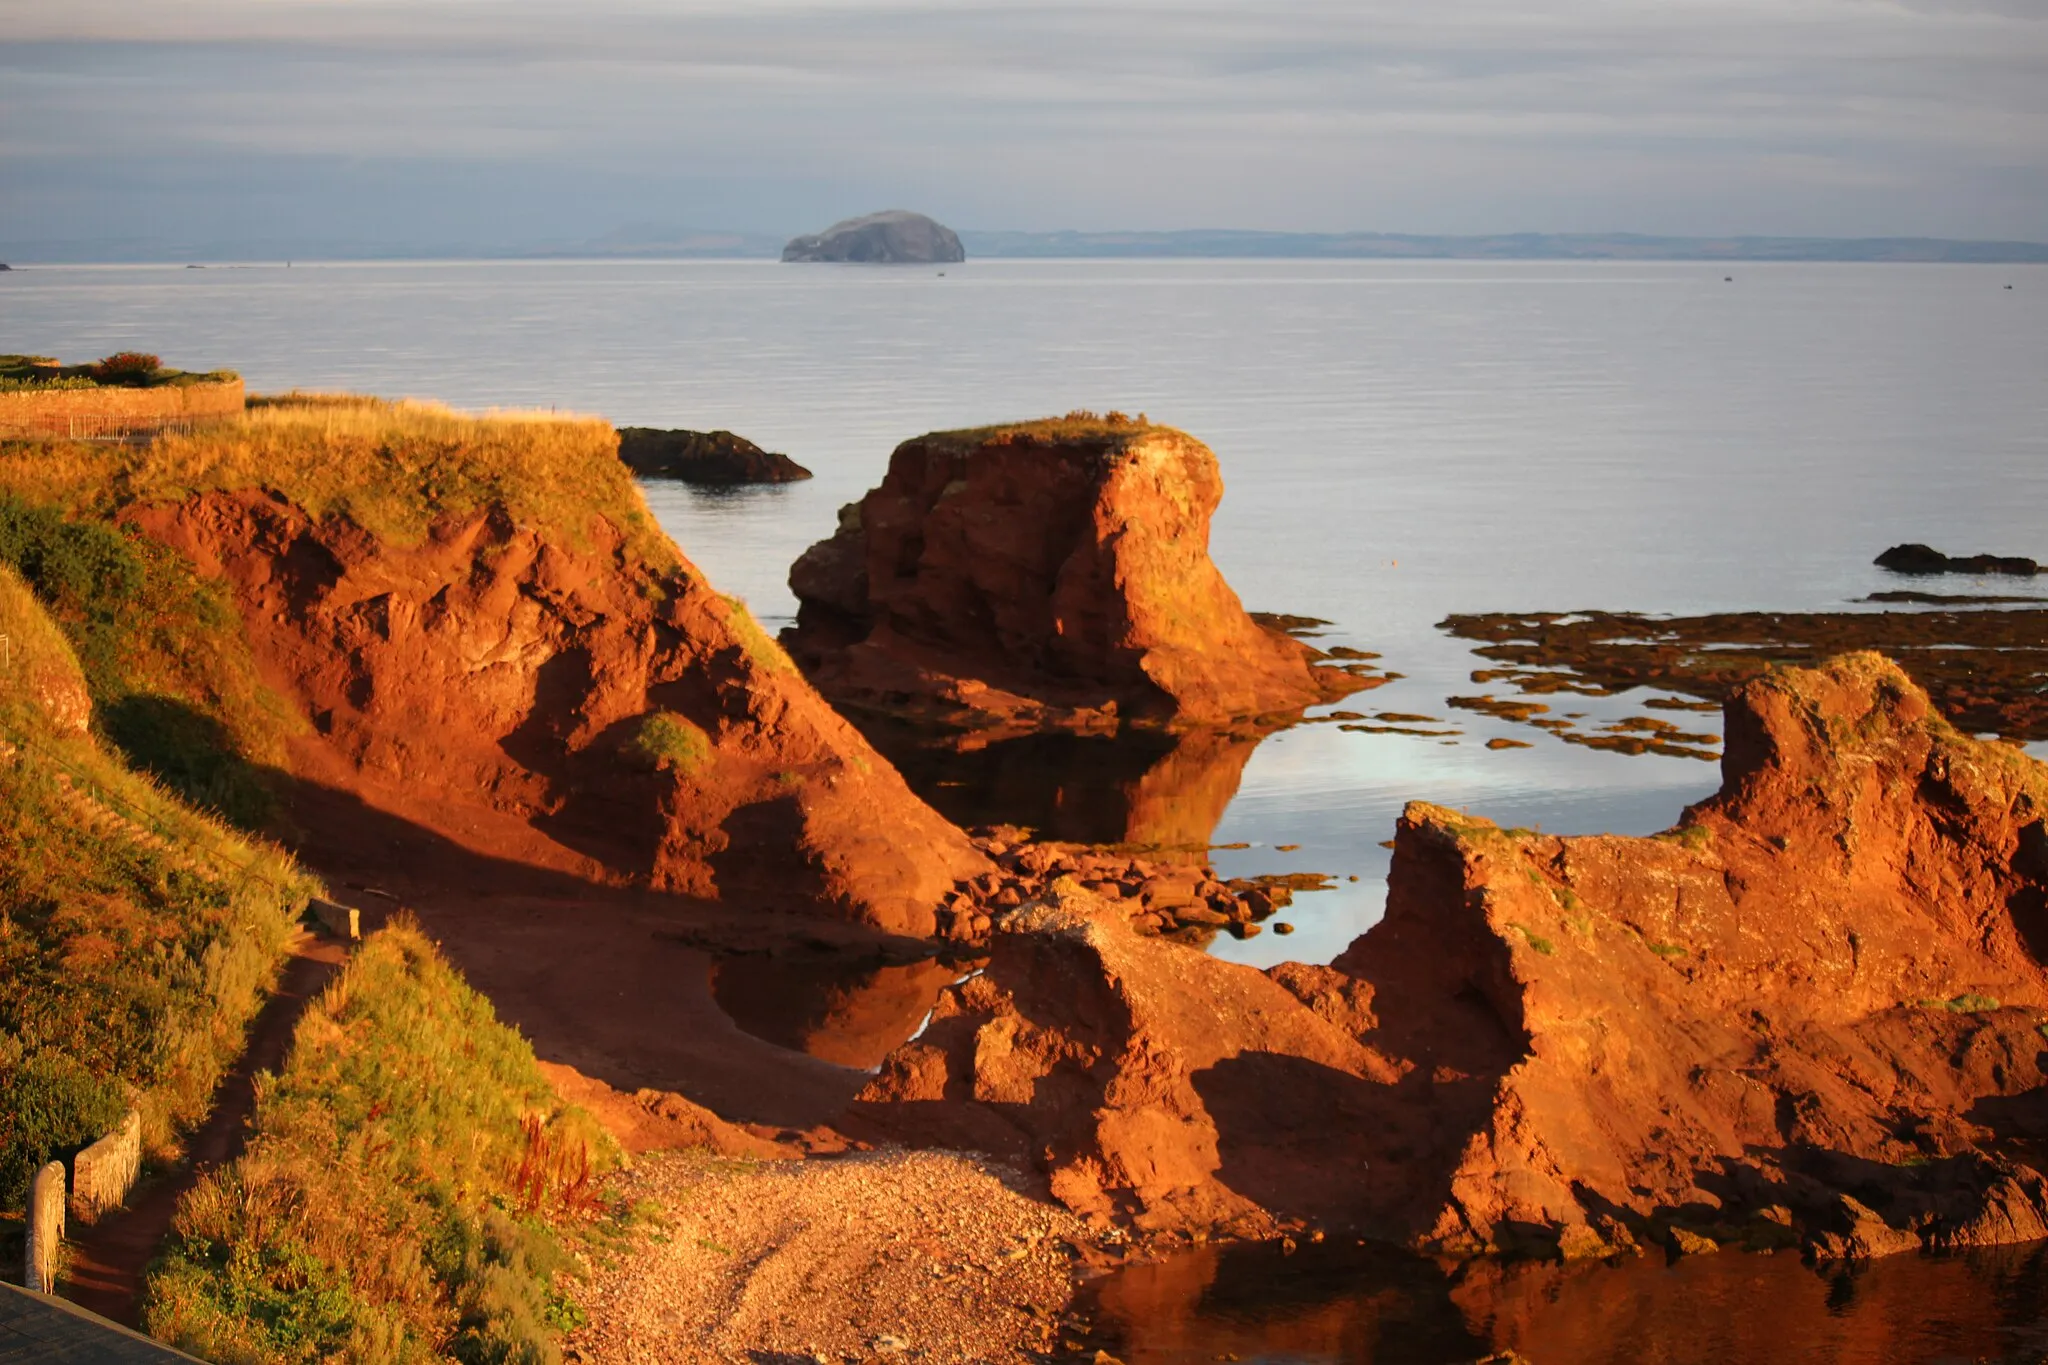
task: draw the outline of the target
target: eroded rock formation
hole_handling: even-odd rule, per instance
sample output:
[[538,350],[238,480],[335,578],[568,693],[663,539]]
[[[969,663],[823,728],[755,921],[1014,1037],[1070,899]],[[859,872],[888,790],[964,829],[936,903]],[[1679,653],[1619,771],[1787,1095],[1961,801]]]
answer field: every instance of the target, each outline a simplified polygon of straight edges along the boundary
[[1224,490],[1214,453],[1185,433],[1112,416],[930,434],[899,445],[882,484],[842,511],[839,531],[798,558],[789,578],[801,612],[786,642],[820,688],[836,702],[964,728],[1113,728],[1124,720],[1197,725],[1294,711],[1361,685],[1344,672],[1315,665],[1315,650],[1251,620],[1208,555],[1208,526]]
[[1696,1251],[1731,1241],[1851,1255],[2048,1237],[2048,1186],[2020,1145],[2048,1134],[2048,972],[2048,771],[2020,753],[1957,734],[1899,668],[1872,654],[1747,683],[1729,703],[1723,789],[1658,838],[1544,836],[1417,803],[1400,820],[1386,917],[1329,967],[1283,966],[1263,975],[1133,931],[1123,913],[1067,882],[1046,902],[997,918],[986,972],[946,993],[925,1036],[894,1052],[857,1106],[856,1120],[1032,1158],[1071,1207],[1157,1229],[1332,1222],[1450,1252],[1502,1250],[1587,1256],[1649,1241]]
[[488,509],[439,520],[417,546],[380,541],[340,515],[316,519],[289,503],[250,489],[134,511],[132,521],[231,586],[267,683],[311,722],[290,750],[293,771],[482,852],[703,897],[742,893],[767,905],[819,904],[887,930],[928,935],[940,897],[987,865],[961,833],[916,799],[893,769],[816,694],[741,605],[714,592],[686,561],[653,566],[633,556],[610,523],[593,517],[584,543]]

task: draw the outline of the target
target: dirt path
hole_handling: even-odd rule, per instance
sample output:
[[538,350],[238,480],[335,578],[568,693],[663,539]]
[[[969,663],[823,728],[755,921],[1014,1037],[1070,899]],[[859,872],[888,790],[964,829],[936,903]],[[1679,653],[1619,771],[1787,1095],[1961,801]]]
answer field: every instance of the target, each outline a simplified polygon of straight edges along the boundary
[[132,1327],[139,1326],[142,1275],[169,1232],[179,1199],[205,1174],[240,1155],[246,1139],[246,1124],[254,1104],[254,1078],[258,1071],[279,1069],[301,1011],[337,971],[346,954],[341,942],[303,934],[291,944],[278,989],[255,1018],[245,1050],[216,1087],[210,1113],[188,1143],[186,1160],[173,1170],[159,1174],[137,1188],[125,1206],[89,1226],[73,1225],[68,1241],[71,1257],[68,1276],[59,1289],[64,1297],[103,1316]]

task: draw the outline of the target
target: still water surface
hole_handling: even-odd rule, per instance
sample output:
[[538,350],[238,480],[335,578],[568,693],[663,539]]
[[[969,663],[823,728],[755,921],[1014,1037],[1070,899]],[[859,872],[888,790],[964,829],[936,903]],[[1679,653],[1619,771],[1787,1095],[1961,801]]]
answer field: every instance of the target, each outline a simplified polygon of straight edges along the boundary
[[[1253,848],[1217,855],[1228,875],[1307,869],[1356,878],[1289,911],[1301,932],[1217,945],[1242,961],[1331,957],[1378,914],[1394,817],[1414,797],[1557,832],[1654,832],[1717,785],[1712,764],[1588,751],[1443,706],[1481,662],[1434,627],[1450,611],[1624,609],[1654,612],[1839,608],[1891,583],[1869,560],[1895,541],[2048,558],[2048,269],[2038,267],[1736,266],[1611,263],[975,262],[936,271],[713,262],[351,264],[195,270],[150,267],[28,269],[0,277],[0,349],[87,358],[130,347],[186,368],[238,368],[256,390],[341,389],[438,398],[460,407],[562,407],[629,424],[733,429],[816,470],[811,483],[725,494],[650,487],[659,519],[720,588],[742,594],[773,627],[792,613],[786,566],[882,473],[894,443],[923,431],[1088,408],[1144,411],[1213,445],[1229,485],[1212,551],[1249,607],[1329,618],[1327,642],[1375,651],[1406,678],[1348,705],[1454,718],[1455,741],[1310,728],[1181,756],[1178,817]],[[1512,1345],[1537,1362],[1877,1362],[1993,1358],[2041,1348],[2044,1276],[2038,1247],[1943,1261],[1896,1257],[1856,1275],[1816,1272],[1782,1257],[1450,1273],[1388,1252],[1308,1249],[1283,1264],[1272,1249],[1207,1252],[1114,1277],[1094,1291],[1099,1328],[1127,1359],[1445,1362]],[[1002,771],[925,778],[932,799],[962,815],[1021,811],[1057,832],[1114,839],[1128,815],[1128,755],[1019,753]],[[1092,775],[1058,793],[1035,783],[1048,762]],[[1639,696],[1585,701],[1595,717],[1629,715]],[[1486,751],[1492,735],[1538,740],[1530,749]]]
[[[1717,784],[1711,763],[1595,752],[1443,706],[1480,661],[1434,627],[1450,611],[1620,609],[1660,612],[1837,608],[1893,582],[1869,560],[1897,540],[2048,558],[2048,268],[1740,265],[1605,263],[989,261],[937,270],[789,267],[770,262],[453,263],[26,269],[0,279],[0,348],[83,358],[135,346],[188,368],[236,367],[258,392],[300,387],[434,397],[462,407],[550,407],[598,413],[619,424],[731,428],[816,470],[809,483],[721,494],[651,486],[656,515],[718,586],[744,596],[773,628],[793,612],[786,566],[879,477],[895,442],[923,431],[1083,408],[1136,410],[1194,432],[1217,450],[1229,488],[1212,538],[1215,557],[1248,606],[1331,619],[1324,642],[1374,650],[1405,679],[1348,705],[1446,718],[1457,739],[1355,734],[1320,725],[1196,756],[1172,777],[1188,794],[1180,817],[1253,849],[1217,855],[1227,875],[1314,870],[1360,880],[1297,901],[1294,937],[1219,942],[1217,952],[1251,962],[1331,957],[1378,914],[1394,815],[1420,797],[1551,832],[1654,832]],[[988,819],[1012,804],[1035,823],[1080,837],[1117,838],[1126,756],[1063,754],[1067,769],[1104,774],[1063,791],[1025,790],[1043,763],[1020,751],[1001,773],[929,775],[924,790],[951,814]],[[1639,712],[1640,696],[1586,701],[1594,720]],[[1486,751],[1493,734],[1537,741],[1530,750]]]

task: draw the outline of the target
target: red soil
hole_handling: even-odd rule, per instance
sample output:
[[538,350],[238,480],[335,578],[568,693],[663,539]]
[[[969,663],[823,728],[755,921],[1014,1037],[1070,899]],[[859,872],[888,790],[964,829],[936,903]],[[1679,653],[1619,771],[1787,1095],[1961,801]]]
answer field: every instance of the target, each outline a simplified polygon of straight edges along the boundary
[[[232,587],[265,680],[311,723],[289,752],[293,772],[488,855],[571,873],[577,878],[827,913],[915,936],[932,932],[932,908],[956,880],[986,867],[961,833],[916,799],[891,767],[810,688],[741,608],[718,596],[686,562],[663,568],[637,562],[608,523],[593,521],[587,550],[495,511],[443,518],[417,547],[383,543],[340,516],[319,520],[261,493],[247,490],[134,513],[135,522]],[[644,720],[657,710],[680,716],[703,733],[703,754],[658,766],[634,750]]]

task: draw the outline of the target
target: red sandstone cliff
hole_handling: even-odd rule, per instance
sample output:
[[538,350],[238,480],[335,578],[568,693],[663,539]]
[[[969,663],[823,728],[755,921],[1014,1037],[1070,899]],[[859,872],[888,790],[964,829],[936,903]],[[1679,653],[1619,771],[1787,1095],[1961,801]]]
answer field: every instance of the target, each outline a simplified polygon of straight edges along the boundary
[[1357,685],[1340,672],[1312,666],[1313,650],[1253,622],[1208,556],[1209,523],[1224,491],[1215,456],[1203,444],[1176,430],[1122,421],[1066,420],[923,436],[898,446],[882,484],[842,511],[840,531],[803,554],[789,577],[802,608],[787,643],[822,691],[836,701],[959,725],[1112,727],[1121,720],[1204,723],[1297,710]]
[[283,498],[249,489],[133,511],[133,522],[231,586],[266,681],[311,723],[290,748],[293,771],[485,853],[696,895],[815,905],[898,933],[929,934],[941,895],[987,866],[962,834],[914,797],[891,766],[821,700],[740,605],[717,595],[687,562],[651,566],[628,552],[616,528],[595,517],[581,546],[560,531],[516,523],[498,509],[442,517],[417,546],[379,540],[339,514],[317,520]]
[[925,1037],[896,1051],[857,1107],[857,1122],[1012,1152],[1037,1162],[1060,1197],[1084,1212],[1129,1215],[1142,1226],[1256,1226],[1273,1218],[1338,1223],[1451,1251],[1494,1249],[1595,1255],[1633,1242],[1793,1244],[1845,1255],[2048,1236],[2048,1184],[2024,1159],[2025,1144],[2048,1135],[2048,977],[2036,956],[2048,942],[2048,770],[2009,749],[1959,736],[1889,661],[1863,654],[1753,682],[1729,703],[1724,788],[1665,836],[1546,837],[1418,803],[1400,821],[1387,916],[1327,969],[1289,965],[1264,975],[1136,934],[1069,887],[1060,904],[999,920],[987,971],[946,995]]

